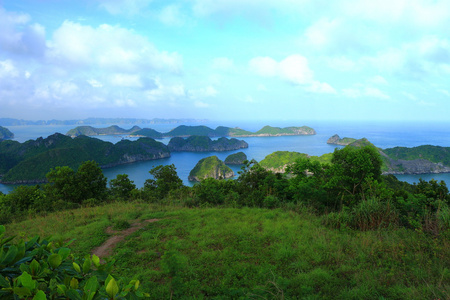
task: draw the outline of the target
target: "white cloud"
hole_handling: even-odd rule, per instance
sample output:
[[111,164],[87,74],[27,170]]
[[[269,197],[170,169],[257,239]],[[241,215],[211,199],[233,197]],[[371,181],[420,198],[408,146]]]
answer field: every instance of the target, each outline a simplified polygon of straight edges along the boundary
[[208,98],[216,97],[218,93],[218,92],[215,88],[211,86],[208,86],[203,88],[190,90],[189,93],[188,92],[190,98],[196,99],[201,98],[199,99]]
[[320,82],[314,79],[314,72],[309,68],[308,61],[305,57],[295,54],[287,57],[279,62],[269,57],[257,57],[250,60],[249,65],[250,70],[260,76],[265,77],[277,77],[292,84],[304,86],[306,90],[316,93],[328,93],[335,94],[336,92],[334,88],[327,83]]
[[311,91],[309,92],[328,94],[337,94],[337,92],[332,86],[327,83],[317,82],[319,81],[314,81],[311,85],[306,88],[306,90]]
[[91,80],[87,80],[87,81],[91,86],[95,88],[99,88],[103,87],[103,84],[100,82],[94,79],[89,79]]
[[187,94],[186,88],[181,84],[168,85],[164,85],[159,78],[155,79],[156,88],[148,90],[144,92],[146,99],[152,102],[166,101],[170,101],[169,105],[174,103],[173,102],[177,100],[182,98],[186,98]]
[[12,61],[10,60],[6,60],[4,61],[0,61],[0,78],[12,78],[17,77],[19,76],[19,72]]
[[252,59],[251,59],[249,63],[250,70],[259,75],[265,77],[272,77],[277,75],[279,66],[278,67],[278,62],[273,59],[269,57],[257,57]]
[[74,67],[87,67],[107,69],[122,72],[128,72],[164,70],[174,73],[180,73],[182,68],[182,59],[179,54],[160,51],[144,37],[137,34],[130,30],[122,28],[118,26],[102,25],[96,28],[75,23],[66,20],[53,34],[53,39],[50,44],[49,60],[55,63],[64,63],[69,66]]
[[142,88],[143,84],[139,75],[131,74],[116,74],[112,75],[111,80],[112,85],[121,87]]

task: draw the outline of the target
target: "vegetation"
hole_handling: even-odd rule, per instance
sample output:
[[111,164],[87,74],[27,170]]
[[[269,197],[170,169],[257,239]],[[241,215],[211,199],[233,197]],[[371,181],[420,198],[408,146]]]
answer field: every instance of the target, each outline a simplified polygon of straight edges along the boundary
[[[173,165],[155,167],[142,189],[131,189],[128,177],[120,176],[107,188],[98,171],[99,167],[92,162],[75,172],[66,167],[54,168],[48,175],[53,181],[41,187],[21,187],[6,195],[0,195],[0,211],[3,217],[2,223],[8,223],[8,234],[26,238],[52,235],[55,247],[50,253],[63,256],[55,242],[76,238],[72,245],[74,257],[85,257],[109,238],[106,229],[110,226],[122,231],[137,220],[158,220],[146,223],[144,230],[137,231],[118,244],[111,257],[106,258],[107,263],[117,261],[110,270],[121,277],[142,281],[142,289],[153,299],[178,298],[357,299],[446,299],[450,297],[450,194],[444,182],[422,181],[415,185],[399,182],[395,177],[381,175],[381,159],[377,148],[361,143],[333,151],[328,163],[302,155],[283,173],[274,173],[254,161],[246,162],[236,180],[205,179],[191,187],[183,186]],[[53,295],[52,285],[28,285],[34,296],[41,292]],[[81,292],[91,278],[78,279]],[[83,179],[85,186],[97,181],[96,189],[79,187]],[[21,288],[22,280],[8,279],[11,284]],[[63,281],[67,291],[72,288],[69,281]],[[99,280],[98,288],[106,285]],[[73,274],[68,271],[62,277]]]
[[403,160],[407,160],[424,159],[436,163],[442,163],[447,166],[450,166],[450,147],[446,147],[426,145],[421,146],[409,148],[405,147],[397,147],[385,149],[382,151],[386,154],[391,158],[397,160],[401,159]]
[[240,165],[244,163],[247,159],[247,158],[246,154],[242,152],[237,152],[239,153],[232,154],[226,157],[225,161],[223,162],[227,165]]
[[227,166],[225,164],[223,161],[219,160],[217,156],[212,156],[201,159],[191,171],[188,178],[191,181],[200,181],[207,178],[222,179],[230,178],[234,176],[234,172]]
[[284,151],[277,151],[273,153],[266,156],[260,163],[261,166],[267,169],[279,172],[284,172],[285,168],[290,164],[292,164],[297,160],[301,158],[305,158],[309,156],[306,154],[296,152]]
[[73,169],[77,169],[84,161],[93,160],[102,166],[109,166],[136,161],[156,159],[170,156],[170,152],[165,145],[150,138],[142,138],[136,141],[132,141],[124,140],[114,144],[102,141],[98,139],[81,136],[73,139],[69,137],[57,133],[45,139],[41,138],[23,143],[12,141],[4,141],[0,142],[0,174],[4,174],[2,181],[7,182],[45,181],[45,175],[52,168],[59,166],[67,166]]
[[340,138],[339,135],[336,134],[334,135],[328,139],[327,143],[330,144],[344,145],[348,145],[356,141],[356,139],[355,138],[343,137],[345,138]]
[[311,135],[316,134],[315,130],[307,126],[297,127],[289,127],[283,128],[267,126],[256,132],[252,132],[239,128],[235,128],[220,126],[215,129],[210,128],[206,126],[191,126],[181,125],[166,133],[160,133],[151,129],[144,129],[131,134],[133,136],[146,136],[155,138],[159,135],[163,137],[183,137],[196,136],[219,137],[224,137],[228,136],[235,137],[260,136],[269,136],[292,135]]
[[70,130],[65,134],[72,137],[76,137],[82,135],[88,136],[105,135],[128,135],[136,132],[140,130],[141,130],[141,128],[137,126],[133,126],[131,129],[127,130],[119,127],[115,125],[104,128],[95,128],[91,126],[79,126],[73,129]]
[[9,130],[7,128],[0,126],[0,141],[4,139],[9,139],[14,138],[14,134]]
[[170,140],[168,144],[169,151],[176,152],[182,151],[199,152],[225,151],[238,150],[236,149],[248,148],[248,144],[242,140],[238,140],[234,138],[230,139],[223,137],[216,140],[212,140],[206,136],[190,136],[186,139],[179,137],[175,137]]

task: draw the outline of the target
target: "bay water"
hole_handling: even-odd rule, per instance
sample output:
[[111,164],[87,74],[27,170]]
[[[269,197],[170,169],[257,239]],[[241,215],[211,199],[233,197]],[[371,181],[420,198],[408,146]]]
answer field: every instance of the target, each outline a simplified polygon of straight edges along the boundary
[[[211,121],[204,123],[190,123],[184,125],[204,125],[214,129],[218,126],[238,127],[254,132],[266,125],[281,127],[306,125],[315,129],[318,134],[311,136],[252,137],[238,138],[245,140],[250,148],[224,152],[206,152],[194,153],[188,152],[172,153],[170,158],[122,165],[102,170],[109,181],[119,174],[128,174],[129,178],[140,188],[144,185],[145,180],[151,177],[148,172],[155,166],[162,165],[174,164],[180,177],[186,185],[193,185],[187,179],[190,172],[199,160],[208,156],[215,155],[223,161],[228,155],[242,151],[246,154],[249,160],[253,159],[260,161],[270,154],[276,151],[294,151],[319,156],[323,154],[333,152],[336,147],[343,147],[325,143],[331,135],[338,134],[342,137],[366,138],[379,148],[390,148],[398,146],[409,147],[424,145],[434,145],[450,147],[450,122],[407,122],[331,121],[313,121],[288,120],[284,121],[260,121],[256,122],[232,121]],[[7,128],[15,134],[15,140],[20,142],[41,137],[46,137],[56,132],[64,134],[75,126],[46,126],[11,126]],[[420,177],[426,180],[444,180],[450,187],[450,173],[440,174],[402,175],[396,175],[399,179],[411,183],[418,182]],[[143,126],[162,132],[167,132],[181,124],[151,124]],[[115,143],[124,138],[134,140],[138,139],[122,136],[98,136],[99,139]],[[16,186],[0,184],[0,191],[6,194]],[[240,166],[231,166],[235,174],[240,170]],[[134,124],[120,126],[126,129],[131,128]],[[158,140],[167,144],[170,138]],[[95,127],[107,127],[93,125]]]

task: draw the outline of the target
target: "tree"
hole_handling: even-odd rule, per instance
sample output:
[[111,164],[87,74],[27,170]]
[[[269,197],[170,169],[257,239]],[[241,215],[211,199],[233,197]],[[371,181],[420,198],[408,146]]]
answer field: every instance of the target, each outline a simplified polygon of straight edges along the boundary
[[169,165],[159,165],[148,172],[153,176],[153,179],[147,179],[144,184],[144,192],[150,194],[150,195],[160,199],[165,198],[171,190],[181,189],[183,186],[183,182],[178,176],[174,164]]
[[46,177],[49,183],[45,186],[45,190],[48,197],[54,201],[61,200],[65,202],[70,202],[77,203],[81,197],[80,192],[76,183],[75,176],[75,171],[66,165],[62,167],[56,167],[52,169],[47,173]]
[[132,180],[130,180],[127,174],[117,174],[116,179],[112,179],[110,182],[111,191],[113,195],[118,197],[121,198],[125,198],[130,197],[131,192],[135,189],[136,189],[136,186]]
[[379,153],[375,147],[369,145],[360,148],[349,146],[339,149],[335,149],[333,154],[331,167],[327,170],[330,176],[330,179],[327,184],[328,188],[336,193],[342,204],[351,205],[360,200],[365,198],[365,191],[369,188],[371,183],[375,181],[381,181],[381,169],[382,161]]
[[97,162],[93,161],[86,161],[79,167],[76,176],[76,184],[78,187],[81,194],[81,200],[91,199],[92,198],[100,200],[104,199],[106,194],[107,188],[107,180]]

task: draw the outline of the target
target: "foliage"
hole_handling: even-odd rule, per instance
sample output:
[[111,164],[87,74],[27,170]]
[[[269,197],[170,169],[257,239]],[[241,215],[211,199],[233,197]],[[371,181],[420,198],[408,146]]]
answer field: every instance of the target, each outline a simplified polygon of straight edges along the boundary
[[230,165],[238,165],[243,164],[243,162],[247,160],[247,158],[246,154],[242,152],[237,152],[239,153],[230,154],[232,155],[227,156],[224,162],[225,164]]
[[200,179],[199,181],[203,179],[210,178],[223,179],[227,178],[231,175],[233,176],[235,173],[216,156],[212,156],[201,159],[191,171],[188,178],[192,181]]
[[266,156],[259,164],[264,168],[273,170],[282,171],[285,167],[294,162],[298,159],[308,157],[308,155],[306,154],[296,152],[284,151],[277,151],[273,153]]
[[178,176],[175,166],[173,164],[165,166],[161,165],[155,167],[148,172],[153,176],[153,179],[147,179],[144,184],[143,190],[147,197],[155,199],[162,199],[166,197],[170,191],[180,189],[184,186],[183,185],[182,180]]
[[347,146],[342,149],[335,149],[332,160],[332,164],[329,170],[330,178],[327,184],[327,188],[334,192],[336,197],[340,199],[341,204],[352,205],[364,199],[366,191],[370,188],[371,182],[381,181],[381,166],[382,162],[377,149],[371,146],[365,146],[361,148]]
[[134,181],[130,180],[127,174],[118,174],[115,179],[110,180],[110,189],[113,196],[122,199],[130,198],[132,191],[136,189],[136,184],[135,186]]
[[49,182],[45,187],[46,194],[49,199],[53,201],[61,201],[77,204],[81,204],[83,200],[94,198],[99,200],[103,200],[106,197],[107,181],[100,168],[96,162],[92,161],[87,161],[80,166],[77,172],[68,167],[57,167],[51,170],[47,175],[47,179]]
[[447,166],[450,166],[450,147],[446,147],[427,145],[423,145],[421,146],[409,148],[405,147],[396,147],[382,150],[383,152],[393,159],[398,160],[400,159],[407,160],[424,159],[436,163],[440,162]]
[[138,290],[140,284],[139,280],[133,280],[126,284],[121,280],[117,281],[111,274],[112,263],[102,264],[97,256],[87,256],[82,259],[75,258],[67,244],[53,242],[35,237],[30,240],[11,243],[11,238],[3,238],[5,233],[5,227],[0,224],[0,299],[33,299],[37,300],[62,298],[78,300],[85,299],[134,299],[150,296]]

